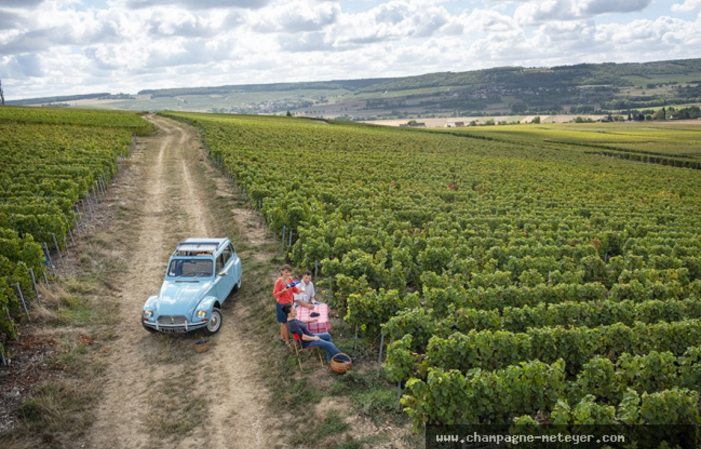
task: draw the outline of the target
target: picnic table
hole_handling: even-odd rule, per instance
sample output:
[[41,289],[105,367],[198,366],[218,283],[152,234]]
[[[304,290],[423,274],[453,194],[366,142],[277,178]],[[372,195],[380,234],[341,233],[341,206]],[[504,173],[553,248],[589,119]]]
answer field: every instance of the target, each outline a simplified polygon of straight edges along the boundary
[[[329,313],[329,308],[326,304],[316,303],[313,310],[302,306],[297,307],[297,319],[301,321],[312,319],[316,319],[317,322],[307,324],[309,331],[313,333],[321,333],[328,332],[331,328],[328,317]],[[319,313],[319,316],[314,318],[310,317],[310,312],[315,312]]]

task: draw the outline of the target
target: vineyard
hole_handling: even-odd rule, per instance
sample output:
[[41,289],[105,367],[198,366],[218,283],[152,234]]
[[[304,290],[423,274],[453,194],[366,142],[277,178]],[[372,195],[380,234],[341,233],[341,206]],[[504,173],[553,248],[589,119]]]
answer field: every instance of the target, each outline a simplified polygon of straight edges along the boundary
[[565,145],[582,152],[642,162],[688,168],[701,169],[701,149],[698,144],[699,140],[698,124],[639,123],[619,123],[589,123],[560,125],[496,126],[471,127],[465,131],[452,131],[457,134],[469,134],[475,137],[493,138],[519,142],[529,142],[534,145],[555,147]]
[[0,341],[16,338],[16,322],[27,311],[23,301],[35,296],[37,283],[51,276],[49,261],[51,252],[62,251],[77,228],[83,215],[91,212],[94,202],[104,195],[110,180],[117,172],[120,158],[127,156],[133,143],[133,135],[151,133],[153,126],[134,113],[120,113],[14,107],[0,108]]
[[[318,267],[336,308],[343,310],[345,321],[370,340],[388,342],[385,375],[405,386],[402,402],[418,430],[423,424],[546,422],[565,424],[698,424],[701,324],[701,171],[634,162],[591,154],[586,146],[547,144],[539,139],[491,138],[282,118],[166,113],[170,117],[198,126],[210,155],[227,169],[237,187],[243,190],[287,248],[288,259],[302,268]],[[669,137],[686,149],[700,147],[701,133],[686,128]]]

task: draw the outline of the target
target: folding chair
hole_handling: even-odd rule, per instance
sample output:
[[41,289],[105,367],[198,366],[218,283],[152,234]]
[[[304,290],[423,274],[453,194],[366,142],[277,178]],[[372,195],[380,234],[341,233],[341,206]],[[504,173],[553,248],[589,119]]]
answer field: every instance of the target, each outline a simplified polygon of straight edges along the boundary
[[295,341],[293,344],[300,369],[303,372],[300,356],[300,354],[304,351],[316,349],[318,350],[317,353],[319,357],[322,367],[324,366],[324,362],[321,354],[322,348],[318,347],[310,347],[304,348],[302,345],[302,341],[300,336],[296,333],[292,333],[293,337]]

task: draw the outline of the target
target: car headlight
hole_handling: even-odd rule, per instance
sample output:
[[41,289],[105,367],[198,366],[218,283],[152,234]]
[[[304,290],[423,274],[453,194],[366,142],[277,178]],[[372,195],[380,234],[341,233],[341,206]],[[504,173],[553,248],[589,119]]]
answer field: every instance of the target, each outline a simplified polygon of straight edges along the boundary
[[153,315],[153,311],[151,310],[144,310],[142,314],[143,318],[151,318]]
[[198,310],[196,314],[197,317],[200,318],[205,318],[207,314],[206,310]]

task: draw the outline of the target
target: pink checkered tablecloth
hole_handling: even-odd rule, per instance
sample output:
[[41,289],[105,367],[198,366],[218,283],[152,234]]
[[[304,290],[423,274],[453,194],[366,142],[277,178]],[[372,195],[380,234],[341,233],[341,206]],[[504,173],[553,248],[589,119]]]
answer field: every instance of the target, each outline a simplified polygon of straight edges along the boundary
[[320,314],[317,318],[316,316],[317,322],[307,324],[309,331],[313,333],[319,333],[328,332],[331,327],[328,319],[329,307],[325,304],[315,304],[313,310],[302,306],[297,307],[297,319],[301,321],[312,319],[309,314],[314,311]]

